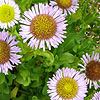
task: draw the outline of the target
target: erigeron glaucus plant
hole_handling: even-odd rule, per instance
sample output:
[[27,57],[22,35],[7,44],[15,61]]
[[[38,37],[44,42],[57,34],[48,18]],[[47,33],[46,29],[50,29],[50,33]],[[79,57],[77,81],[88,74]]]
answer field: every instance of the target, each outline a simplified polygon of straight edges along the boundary
[[58,6],[60,10],[62,10],[63,11],[66,16],[68,12],[71,16],[71,13],[76,13],[77,8],[79,8],[78,0],[54,0],[56,1],[51,1],[50,4],[52,6]]
[[99,13],[100,8],[98,0],[0,0],[0,100],[99,100],[100,94],[100,56],[99,58],[100,50],[100,27],[99,29],[100,23]]
[[16,44],[18,44],[18,41],[15,41],[16,36],[9,35],[7,31],[6,33],[4,30],[1,32],[0,33],[0,72],[6,74],[4,75],[8,74],[8,69],[13,70],[14,67],[16,67],[16,65],[21,64],[20,60],[19,59],[23,56],[16,54],[20,52],[21,52],[21,48],[17,47]]
[[85,71],[85,75],[87,83],[88,85],[89,83],[89,88],[93,87],[91,86],[94,85],[95,89],[98,89],[100,87],[97,82],[100,82],[100,62],[99,53],[96,52],[95,54],[93,50],[92,56],[90,56],[87,52],[86,55],[82,55],[84,56],[80,59],[82,59],[84,63],[84,65],[80,64],[79,65],[84,68],[80,70],[83,71]]
[[28,10],[30,11],[25,11],[24,14],[24,19],[20,19],[22,20],[20,21],[23,25],[22,24],[20,30],[20,34],[24,40],[24,42],[28,41],[29,39],[28,46],[29,46],[36,49],[39,47],[40,48],[38,49],[43,48],[43,50],[44,52],[47,44],[48,49],[51,50],[51,46],[55,47],[53,48],[58,48],[58,45],[62,43],[63,42],[65,41],[62,39],[67,37],[63,34],[67,32],[65,30],[67,25],[66,22],[68,21],[66,21],[64,16],[63,16],[62,12],[58,7],[54,7],[54,8],[49,6],[47,3],[46,5],[39,3],[41,4],[37,5],[36,4],[30,9]]
[[47,91],[49,94],[51,100],[84,100],[84,97],[86,97],[87,89],[87,87],[85,79],[84,74],[79,74],[81,73],[77,71],[72,68],[63,68],[63,70],[58,69],[55,75],[54,74],[52,78],[49,78],[49,81],[47,83],[49,89]]
[[20,20],[20,11],[18,6],[15,2],[14,0],[0,0],[0,28],[5,29],[12,27],[16,24],[18,24],[18,20]]

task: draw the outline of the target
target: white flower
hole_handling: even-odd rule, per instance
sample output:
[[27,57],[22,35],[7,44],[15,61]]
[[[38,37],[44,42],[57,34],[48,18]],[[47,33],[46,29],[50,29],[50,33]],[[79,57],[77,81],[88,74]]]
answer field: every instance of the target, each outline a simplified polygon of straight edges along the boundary
[[72,68],[68,68],[64,69],[63,67],[63,70],[58,69],[55,76],[54,74],[52,78],[49,78],[49,82],[48,80],[47,85],[49,89],[49,90],[46,91],[50,94],[49,95],[51,100],[84,100],[84,97],[86,97],[87,90],[86,79],[85,81],[84,77],[85,79],[84,74],[79,74],[81,73],[77,71]]
[[21,63],[19,59],[23,56],[16,54],[20,52],[21,52],[21,48],[20,48],[15,45],[19,42],[14,40],[16,39],[15,38],[17,37],[11,35],[9,36],[8,32],[5,32],[4,29],[1,33],[0,31],[0,72],[5,73],[3,74],[8,74],[8,69],[12,70],[13,66],[14,68],[16,64],[17,65]]
[[78,0],[58,0],[54,1],[50,1],[50,5],[53,6],[58,6],[60,10],[64,11],[64,14],[67,15],[67,11],[71,16],[71,11],[72,13],[76,13],[77,8],[80,8],[78,7],[79,3],[78,5]]
[[51,50],[51,46],[54,46],[52,47],[57,48],[60,42],[61,43],[65,41],[62,39],[67,37],[62,34],[66,33],[65,29],[66,29],[67,24],[65,24],[66,20],[65,22],[65,17],[63,16],[62,11],[57,8],[59,7],[56,7],[54,8],[47,5],[44,5],[40,3],[39,5],[33,5],[35,6],[31,8],[31,11],[29,8],[29,11],[25,11],[24,14],[24,19],[20,19],[22,20],[20,22],[24,24],[22,25],[21,26],[20,30],[21,30],[20,34],[24,40],[23,42],[26,42],[28,39],[29,43],[28,41],[28,46],[29,46],[36,49],[39,47],[40,48],[38,49],[43,48],[43,51],[45,51],[45,44],[47,44],[47,48],[48,46],[49,50]]
[[14,25],[19,23],[16,21],[20,20],[20,11],[18,5],[14,2],[16,1],[10,0],[1,0],[0,3],[0,28],[5,29],[7,29],[9,26],[9,28],[14,26]]

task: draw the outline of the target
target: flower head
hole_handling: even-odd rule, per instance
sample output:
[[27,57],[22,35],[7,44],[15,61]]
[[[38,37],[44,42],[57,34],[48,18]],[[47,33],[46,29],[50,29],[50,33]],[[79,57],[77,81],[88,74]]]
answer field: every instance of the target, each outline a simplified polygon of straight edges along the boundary
[[50,4],[52,6],[58,6],[60,10],[64,11],[64,14],[67,15],[67,11],[71,16],[71,11],[72,13],[76,13],[74,12],[78,9],[76,8],[80,8],[78,6],[78,0],[58,0],[54,1],[51,1]]
[[94,50],[93,53],[91,57],[89,57],[91,56],[86,53],[86,55],[83,55],[83,58],[80,58],[83,60],[84,64],[85,65],[79,64],[79,65],[84,68],[80,70],[83,71],[85,71],[85,75],[87,83],[88,85],[89,83],[89,88],[93,87],[92,86],[92,82],[93,83],[96,90],[99,86],[100,87],[97,82],[99,81],[100,83],[100,64],[99,53],[94,53]]
[[84,97],[87,95],[84,93],[87,93],[87,89],[86,80],[85,82],[84,77],[85,79],[84,74],[79,74],[81,73],[77,71],[71,68],[72,69],[68,68],[64,69],[63,67],[63,70],[60,70],[60,69],[55,73],[57,74],[52,76],[54,77],[50,78],[49,79],[49,80],[47,84],[49,89],[49,90],[46,91],[50,94],[49,95],[51,100],[84,100]]
[[8,74],[8,69],[12,70],[12,68],[16,66],[13,65],[17,65],[21,63],[19,59],[19,58],[23,57],[21,55],[17,55],[18,52],[21,52],[21,49],[15,45],[19,42],[14,40],[16,39],[15,38],[17,37],[10,35],[9,37],[8,32],[3,31],[1,32],[0,33],[0,72],[5,73],[3,74]]
[[16,1],[10,0],[1,0],[0,3],[0,28],[6,29],[5,28],[7,29],[7,27],[12,27],[19,22],[16,21],[19,20],[20,20],[20,11],[18,5],[14,2]]
[[90,100],[100,100],[100,92],[96,92],[98,93],[95,93],[93,98]]
[[36,50],[39,46],[39,50],[41,48],[43,48],[43,51],[45,51],[45,41],[49,50],[51,50],[51,46],[54,46],[52,47],[57,48],[60,42],[61,44],[64,40],[62,39],[67,37],[62,34],[66,33],[66,31],[64,31],[66,28],[67,24],[65,24],[66,20],[65,22],[65,17],[63,15],[61,10],[57,10],[59,9],[56,7],[54,8],[47,5],[39,4],[40,5],[36,5],[30,10],[29,8],[29,11],[25,11],[24,14],[24,19],[20,19],[22,20],[20,22],[24,24],[22,25],[21,26],[20,30],[21,30],[20,34],[24,40],[23,42],[27,42],[25,41],[29,40],[28,46],[32,47],[33,48],[34,46]]

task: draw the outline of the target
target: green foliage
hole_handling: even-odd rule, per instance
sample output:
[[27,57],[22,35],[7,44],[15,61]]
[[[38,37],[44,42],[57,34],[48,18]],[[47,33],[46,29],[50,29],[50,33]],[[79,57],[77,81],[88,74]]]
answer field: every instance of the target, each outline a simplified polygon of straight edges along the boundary
[[27,70],[19,70],[19,72],[16,78],[16,82],[20,83],[18,84],[23,84],[24,86],[28,86],[30,83],[30,72]]
[[18,90],[18,87],[15,87],[11,92],[11,98],[15,98],[17,94]]
[[61,57],[59,59],[60,65],[66,64],[64,65],[73,63],[78,59],[70,53],[66,52],[64,53],[63,53]]
[[0,100],[10,100],[10,94],[1,94],[0,92]]
[[35,96],[34,97],[33,95],[32,100],[40,100]]
[[0,86],[0,93],[5,94],[9,94],[10,91],[9,90],[8,84],[6,82],[1,85]]
[[26,100],[26,97],[23,93],[20,97],[12,99],[15,100]]
[[30,8],[31,4],[32,4],[32,0],[22,0],[18,1],[20,0],[15,0],[15,1],[19,6],[20,10],[21,8],[22,13]]
[[31,3],[35,4],[44,3],[44,4],[48,2],[48,0],[33,0],[33,2]]
[[5,75],[1,73],[0,74],[0,85],[4,83],[5,81]]

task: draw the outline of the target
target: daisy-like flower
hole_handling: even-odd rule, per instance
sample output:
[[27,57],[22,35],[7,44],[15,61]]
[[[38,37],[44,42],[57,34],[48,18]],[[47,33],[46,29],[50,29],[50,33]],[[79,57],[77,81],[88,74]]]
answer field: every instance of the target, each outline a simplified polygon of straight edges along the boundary
[[15,38],[17,37],[11,35],[9,36],[8,32],[5,32],[4,29],[1,33],[0,31],[0,72],[4,73],[5,75],[8,74],[8,69],[12,70],[13,66],[14,68],[16,64],[17,65],[21,63],[19,59],[20,58],[23,56],[16,54],[22,51],[21,50],[21,49],[15,45],[19,42],[14,40],[16,39]]
[[15,2],[14,0],[0,0],[0,28],[5,29],[9,28],[7,27],[12,27],[19,22],[16,21],[20,20],[20,11],[18,6]]
[[67,15],[67,11],[71,16],[71,11],[72,13],[76,13],[77,8],[80,8],[78,7],[79,3],[78,5],[78,0],[58,0],[54,1],[51,1],[50,4],[52,6],[58,6],[60,10],[64,11],[64,14]]
[[88,85],[89,83],[89,88],[93,87],[92,86],[93,84],[96,90],[99,86],[100,87],[98,84],[99,81],[100,83],[100,64],[99,53],[94,53],[94,50],[93,53],[91,57],[90,56],[87,52],[85,56],[84,54],[83,57],[81,59],[83,60],[84,64],[85,65],[79,64],[79,66],[84,67],[80,70],[85,72],[85,74],[86,80]]
[[98,93],[95,93],[93,98],[90,100],[100,100],[100,92],[96,92]]
[[68,68],[64,69],[63,67],[63,70],[60,70],[60,69],[55,73],[57,74],[52,76],[54,77],[50,78],[49,77],[49,81],[47,83],[49,90],[46,91],[50,94],[49,95],[51,100],[84,100],[84,97],[86,97],[87,89],[86,80],[83,79],[85,78],[84,74],[79,74],[81,73],[77,71],[72,68]]
[[28,46],[33,47],[31,48],[35,47],[36,50],[39,46],[39,50],[41,48],[43,48],[43,51],[45,51],[45,44],[47,44],[47,48],[48,46],[49,50],[51,50],[51,46],[54,46],[52,47],[57,48],[60,42],[61,44],[64,40],[62,39],[67,37],[62,34],[66,33],[66,31],[64,31],[66,28],[67,24],[65,24],[66,20],[65,22],[65,17],[63,15],[61,10],[60,10],[56,7],[54,8],[47,5],[44,5],[40,3],[39,5],[34,5],[31,10],[29,8],[29,11],[25,11],[24,14],[24,18],[23,20],[22,18],[20,22],[24,24],[22,25],[21,26],[20,30],[21,30],[20,34],[24,40],[23,42],[29,41]]

